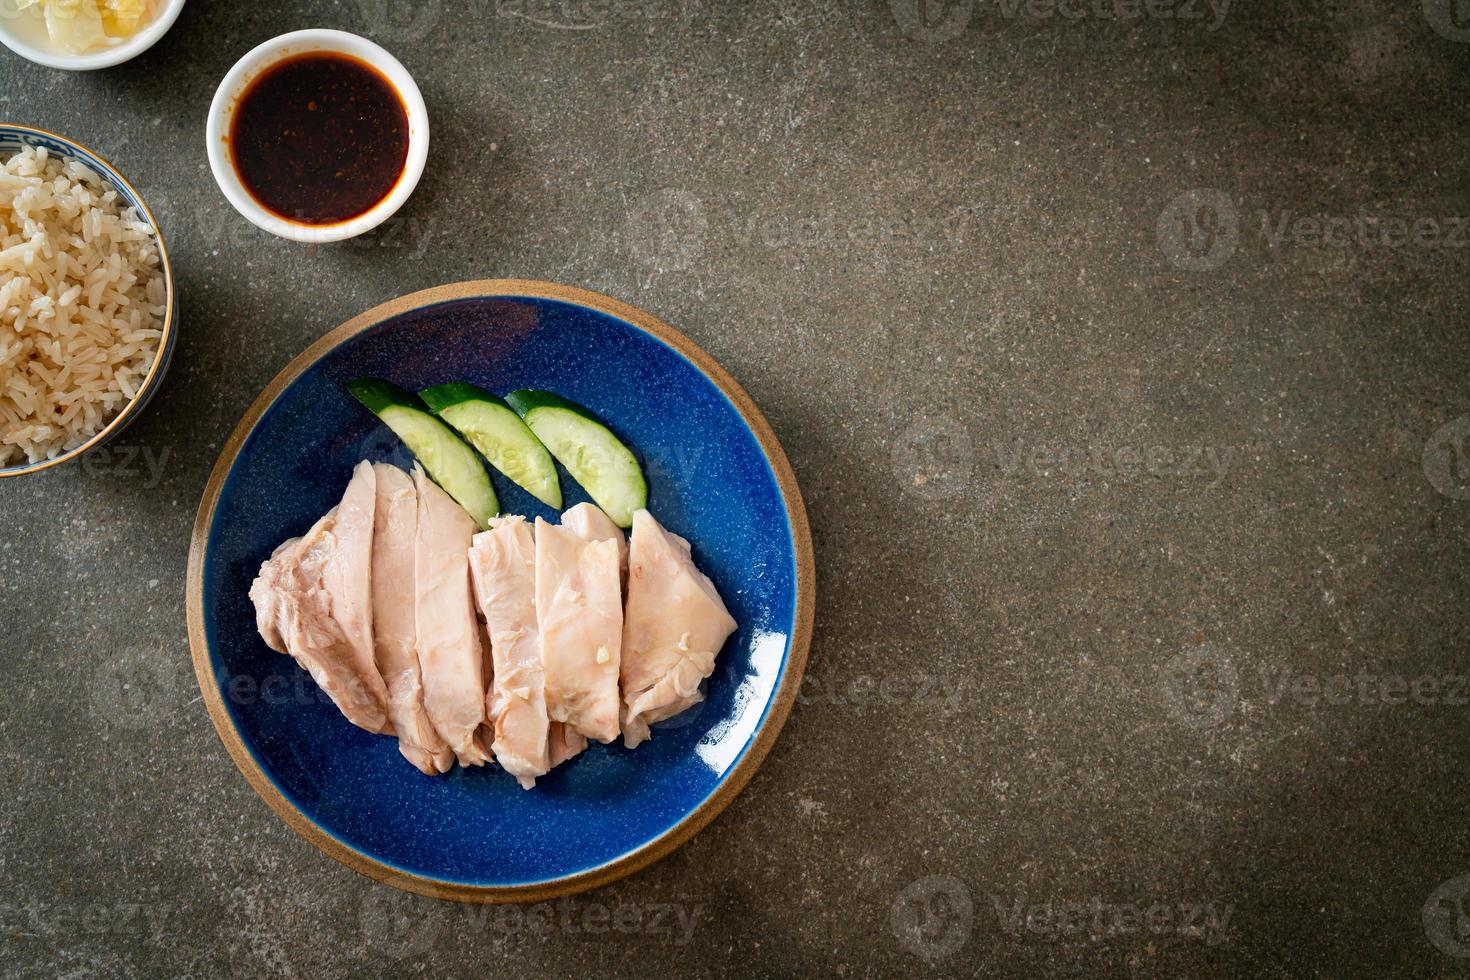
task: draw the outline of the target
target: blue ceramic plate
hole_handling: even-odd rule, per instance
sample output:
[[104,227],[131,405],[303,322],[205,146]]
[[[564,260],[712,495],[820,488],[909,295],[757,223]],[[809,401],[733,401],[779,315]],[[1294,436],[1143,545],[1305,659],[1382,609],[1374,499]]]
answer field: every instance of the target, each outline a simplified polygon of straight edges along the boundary
[[[675,849],[726,806],[761,763],[794,700],[809,644],[814,590],[810,538],[799,493],[784,454],[751,400],[707,354],[650,315],[594,293],[541,283],[491,280],[425,291],[372,310],[323,338],[283,371],[251,407],[221,454],[201,505],[190,554],[188,610],[195,669],[217,730],[251,784],[293,827],[332,856],[371,876],[420,893],[477,901],[531,901],[590,888],[620,877]],[[343,382],[365,375],[383,376],[409,389],[464,379],[501,394],[523,386],[553,390],[595,411],[642,456],[649,481],[650,509],[666,526],[693,542],[696,559],[717,585],[740,627],[721,653],[703,705],[655,727],[653,740],[630,752],[619,745],[594,747],[524,791],[498,766],[426,778],[401,758],[393,738],[368,734],[349,724],[290,658],[271,651],[258,636],[247,590],[262,561],[282,540],[302,533],[340,498],[353,466],[363,458],[409,467],[412,457],[389,432],[342,390]],[[557,514],[493,473],[504,511],[555,519]],[[588,498],[563,471],[566,507]]]

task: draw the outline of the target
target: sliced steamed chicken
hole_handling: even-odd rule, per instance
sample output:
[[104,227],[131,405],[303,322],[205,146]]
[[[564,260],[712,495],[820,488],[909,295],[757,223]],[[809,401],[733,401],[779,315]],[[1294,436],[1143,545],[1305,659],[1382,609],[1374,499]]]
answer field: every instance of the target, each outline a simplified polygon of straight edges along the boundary
[[546,703],[550,719],[565,723],[584,737],[606,743],[616,738],[619,732],[618,684],[622,627],[622,603],[617,545],[612,541],[587,542],[568,529],[537,519],[535,531],[536,559],[536,610],[541,633]]
[[371,465],[363,461],[355,470],[340,504],[321,518],[304,536],[284,542],[262,566],[250,590],[261,635],[271,648],[290,655],[306,670],[352,723],[371,732],[392,732],[387,710],[387,690],[375,664],[372,615],[371,558],[376,497],[376,478]]
[[[615,541],[618,551],[621,584],[626,585],[628,547],[624,532],[596,505],[585,502],[568,509],[562,516],[561,524],[586,541]],[[573,757],[586,748],[586,738],[560,722],[552,722],[550,737],[552,768]]]
[[[324,569],[323,580],[332,599],[333,616],[341,629],[351,652],[351,659],[372,686],[373,697],[382,696],[386,705],[386,688],[376,667],[373,632],[373,598],[371,585],[372,547],[376,509],[376,474],[366,461],[358,463],[338,506],[333,535],[336,539],[333,559],[328,561]],[[392,733],[391,716],[382,731]]]
[[672,717],[704,699],[698,685],[713,672],[716,655],[737,626],[711,581],[694,565],[688,542],[664,529],[645,509],[635,512],[631,536],[628,593],[622,644],[621,682],[626,709],[623,720],[625,744],[631,749],[649,737],[649,724]]
[[491,519],[491,530],[476,534],[468,557],[475,598],[489,633],[494,668],[488,715],[494,730],[493,750],[497,761],[527,789],[534,787],[536,777],[549,772],[548,731],[540,641],[535,602],[535,544],[531,526],[520,516]]
[[550,722],[548,736],[549,764],[553,769],[584,751],[587,746],[587,738],[563,722]]
[[373,464],[376,481],[376,505],[372,551],[372,592],[376,662],[388,692],[387,711],[390,723],[398,736],[401,755],[428,776],[450,770],[455,757],[433,726],[424,706],[424,692],[416,644],[415,545],[418,499],[412,480],[401,469],[385,464]]
[[561,524],[586,541],[614,540],[617,545],[621,574],[626,577],[628,562],[628,545],[623,530],[617,526],[607,514],[593,504],[584,502],[576,505],[562,515]]
[[486,690],[478,619],[473,607],[467,555],[477,527],[473,518],[415,465],[414,482],[418,494],[417,523],[414,541],[416,635],[426,711],[436,731],[465,767],[491,761],[491,736],[486,720]]

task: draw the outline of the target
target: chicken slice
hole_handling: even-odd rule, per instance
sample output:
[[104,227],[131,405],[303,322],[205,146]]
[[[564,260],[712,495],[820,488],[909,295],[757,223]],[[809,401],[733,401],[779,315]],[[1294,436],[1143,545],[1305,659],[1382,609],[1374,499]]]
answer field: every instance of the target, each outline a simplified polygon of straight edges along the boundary
[[[596,505],[584,502],[573,507],[562,515],[561,524],[586,541],[611,540],[617,542],[621,583],[626,584],[628,546],[624,532]],[[587,746],[587,738],[560,722],[553,722],[550,727],[550,757],[552,769],[581,753]]]
[[[373,596],[371,582],[373,536],[376,510],[376,474],[369,462],[363,461],[356,466],[338,508],[333,533],[336,539],[335,556],[325,566],[323,580],[332,599],[333,615],[349,645],[352,661],[363,677],[372,679],[374,698],[381,697],[386,707],[386,686],[377,670],[373,634]],[[382,731],[392,734],[392,720],[390,716]]]
[[623,531],[599,508],[593,504],[584,502],[576,505],[562,515],[561,524],[586,541],[614,540],[617,544],[620,569],[625,582],[628,565],[628,544]]
[[606,743],[618,737],[618,684],[622,623],[622,608],[616,544],[612,541],[586,542],[568,529],[536,519],[536,611],[541,634],[546,702],[550,719],[563,722],[587,738]]
[[552,722],[549,727],[548,743],[549,755],[549,765],[553,769],[581,753],[588,745],[585,737],[564,723]]
[[371,732],[392,731],[387,709],[387,690],[373,657],[371,573],[371,555],[377,479],[370,465],[364,462],[356,468],[341,502],[318,521],[304,536],[285,541],[262,566],[249,592],[256,609],[258,630],[270,648],[291,655],[313,678],[352,723]]
[[415,464],[414,483],[418,493],[417,522],[414,543],[416,641],[422,677],[425,709],[435,729],[463,766],[481,765],[491,760],[485,702],[485,682],[478,622],[473,607],[467,557],[476,524],[467,512],[426,476],[421,467]]
[[475,598],[489,633],[493,664],[488,716],[494,729],[493,750],[497,760],[526,789],[533,788],[536,778],[549,770],[548,731],[540,641],[535,602],[535,544],[531,526],[520,516],[491,519],[491,530],[476,534],[468,557]]
[[664,529],[645,509],[634,513],[630,550],[630,569],[622,648],[621,683],[626,708],[623,720],[625,745],[631,749],[650,737],[649,724],[671,717],[704,700],[698,685],[713,672],[716,655],[737,626],[711,581],[693,563],[688,542]]
[[372,558],[372,592],[376,662],[388,690],[387,715],[398,737],[400,754],[427,776],[450,770],[455,757],[431,723],[424,705],[424,693],[416,644],[415,548],[418,496],[410,477],[397,467],[379,463],[372,466],[377,478]]

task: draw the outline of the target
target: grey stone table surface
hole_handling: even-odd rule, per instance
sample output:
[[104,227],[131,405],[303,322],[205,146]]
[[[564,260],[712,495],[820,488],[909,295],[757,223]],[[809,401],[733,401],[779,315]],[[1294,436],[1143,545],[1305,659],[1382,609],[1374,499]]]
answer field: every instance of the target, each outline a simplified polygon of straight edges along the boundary
[[[0,973],[17,976],[806,975],[1464,976],[1470,969],[1470,823],[1466,823],[1470,585],[1470,284],[1470,12],[1454,1],[1234,4],[1221,0],[783,0],[520,0],[418,3],[193,1],[162,44],[127,66],[76,76],[0,55],[0,114],[89,143],[137,182],[169,237],[181,292],[183,332],[165,389],[112,454],[0,487]],[[243,409],[287,361],[332,326],[390,297],[445,282],[505,275],[593,287],[651,310],[686,331],[746,385],[784,442],[807,497],[820,575],[817,631],[802,699],[766,765],[731,808],[673,857],[612,887],[529,914],[417,899],[363,879],[298,839],[248,788],[217,739],[192,679],[182,604],[186,549],[207,470]],[[434,120],[431,167],[397,222],[354,244],[306,249],[256,232],[227,206],[207,171],[202,126],[215,85],[238,56],[269,36],[318,25],[363,32],[391,48],[418,78]]]

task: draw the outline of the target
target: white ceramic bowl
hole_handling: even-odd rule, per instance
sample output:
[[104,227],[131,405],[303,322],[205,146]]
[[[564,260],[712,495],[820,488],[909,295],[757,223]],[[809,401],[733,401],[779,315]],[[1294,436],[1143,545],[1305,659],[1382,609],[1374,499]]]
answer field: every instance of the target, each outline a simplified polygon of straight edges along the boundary
[[[422,174],[427,159],[429,144],[429,123],[426,105],[415,81],[401,63],[379,45],[355,35],[335,30],[316,29],[289,33],[263,43],[247,54],[227,73],[216,92],[209,113],[206,130],[208,157],[213,174],[226,199],[250,222],[275,235],[300,242],[321,243],[344,240],[365,233],[391,217],[411,195]],[[358,58],[380,71],[399,93],[407,113],[409,140],[404,172],[388,196],[368,211],[349,220],[333,224],[311,225],[286,220],[263,206],[246,189],[233,162],[229,138],[239,98],[259,74],[288,57],[319,51],[334,52]]]
[[152,47],[173,25],[182,11],[186,0],[165,0],[156,18],[132,37],[105,48],[82,54],[73,54],[58,50],[50,44],[43,21],[31,11],[18,11],[14,0],[0,0],[0,42],[16,53],[35,63],[58,69],[82,71],[106,68],[128,61]]

